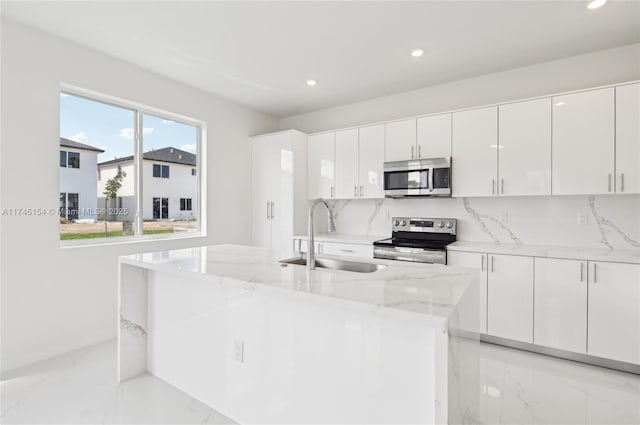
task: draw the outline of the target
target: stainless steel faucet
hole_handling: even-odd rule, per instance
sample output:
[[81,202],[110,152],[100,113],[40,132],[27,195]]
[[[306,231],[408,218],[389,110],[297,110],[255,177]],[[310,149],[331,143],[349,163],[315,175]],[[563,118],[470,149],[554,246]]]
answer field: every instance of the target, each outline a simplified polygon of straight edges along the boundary
[[332,211],[330,207],[324,199],[316,199],[312,204],[309,209],[308,224],[308,245],[307,266],[307,270],[311,270],[315,269],[315,258],[314,239],[313,216],[314,211],[315,207],[319,204],[324,204],[327,210],[329,227],[328,232],[335,232],[336,228],[335,227]]

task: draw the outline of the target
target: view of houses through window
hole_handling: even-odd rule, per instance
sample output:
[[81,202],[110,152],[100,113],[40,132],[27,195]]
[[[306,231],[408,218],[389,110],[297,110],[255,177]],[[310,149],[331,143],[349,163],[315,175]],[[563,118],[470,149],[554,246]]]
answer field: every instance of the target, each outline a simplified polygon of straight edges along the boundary
[[[61,92],[60,104],[60,240],[132,236],[139,234],[168,234],[198,230],[198,204],[199,196],[197,151],[200,129],[196,126],[87,98]],[[141,191],[136,191],[136,170],[140,170]],[[136,143],[140,144],[142,158],[136,158]],[[136,141],[136,122],[141,122],[139,137]]]

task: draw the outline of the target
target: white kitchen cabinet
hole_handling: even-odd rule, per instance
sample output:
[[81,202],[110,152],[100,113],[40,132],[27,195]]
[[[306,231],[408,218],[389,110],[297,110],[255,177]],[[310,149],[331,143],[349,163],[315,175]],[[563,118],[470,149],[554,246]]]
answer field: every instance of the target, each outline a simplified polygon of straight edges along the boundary
[[630,264],[599,262],[589,262],[588,329],[588,337],[587,352],[591,355],[632,363],[640,364],[640,265]]
[[[341,256],[363,258],[373,258],[373,244],[359,244],[338,242],[318,241],[314,241],[315,251],[316,254],[338,255]],[[294,241],[294,249],[306,254],[308,251],[308,240],[296,239]]]
[[385,123],[385,161],[397,161],[413,159],[417,158],[416,145],[416,119],[410,119],[406,120]]
[[359,189],[358,180],[358,164],[359,160],[358,149],[359,137],[357,128],[345,130],[335,131],[335,198],[342,199],[358,198]]
[[483,253],[452,251],[447,251],[447,265],[461,267],[472,268],[477,269],[480,273],[480,289],[479,291],[480,303],[479,307],[480,317],[479,333],[487,334],[487,258],[487,254]]
[[417,119],[417,143],[416,150],[418,158],[432,158],[447,157],[451,156],[451,140],[452,132],[451,113],[422,117]]
[[327,198],[333,198],[335,195],[335,132],[329,132],[327,133],[317,134],[308,136],[308,199]]
[[358,197],[363,198],[384,198],[383,177],[383,172],[385,141],[385,129],[383,124],[370,126],[362,127],[359,128],[359,160],[358,165],[359,175],[358,182],[359,184]]
[[552,191],[553,195],[596,194],[605,194],[614,192],[614,88],[604,88],[553,97],[553,137],[552,158],[553,162]]
[[496,186],[498,196],[551,195],[551,98],[538,99],[500,105],[498,113],[499,117],[498,180]]
[[533,284],[534,264],[533,257],[489,254],[487,258],[488,262],[487,266],[488,270],[487,334],[495,336],[529,343],[533,343]]
[[491,196],[497,193],[496,181],[498,136],[498,110],[496,106],[488,107],[453,113],[452,118],[453,122],[452,145],[452,184],[453,196]]
[[293,130],[253,137],[251,141],[252,159],[252,245],[276,250],[289,249],[294,234],[304,231],[306,223],[306,196],[307,184],[306,179],[307,137],[302,133]]
[[535,263],[534,331],[534,344],[580,353],[586,353],[587,345],[587,319],[588,265],[587,261],[566,259],[536,258]]
[[640,83],[636,83],[617,87],[615,93],[616,107],[615,111],[616,117],[616,140],[615,144],[616,166],[616,193],[640,193]]

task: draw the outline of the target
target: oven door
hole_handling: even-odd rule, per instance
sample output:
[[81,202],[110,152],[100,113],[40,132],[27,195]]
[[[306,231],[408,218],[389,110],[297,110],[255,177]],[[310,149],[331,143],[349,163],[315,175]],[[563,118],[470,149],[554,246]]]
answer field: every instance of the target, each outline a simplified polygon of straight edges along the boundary
[[386,197],[421,196],[431,195],[431,181],[432,175],[431,168],[421,163],[421,161],[401,161],[397,162],[389,162],[385,163],[383,184]]

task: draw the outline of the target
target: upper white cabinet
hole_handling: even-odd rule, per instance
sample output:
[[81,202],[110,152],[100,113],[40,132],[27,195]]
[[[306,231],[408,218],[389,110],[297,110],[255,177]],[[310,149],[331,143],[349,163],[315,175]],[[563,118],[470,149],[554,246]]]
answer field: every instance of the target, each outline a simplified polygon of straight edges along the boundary
[[308,195],[309,199],[325,198],[333,198],[335,195],[335,132],[329,132],[320,134],[312,135],[308,136]]
[[416,119],[409,119],[407,120],[397,121],[385,124],[385,150],[384,161],[397,161],[413,159],[417,158],[416,137]]
[[499,196],[551,195],[551,97],[501,105],[499,105],[499,126],[498,171],[497,192]]
[[585,194],[605,194],[614,192],[614,88],[605,88],[553,97],[553,146],[552,150],[553,168],[552,190],[554,195]]
[[534,340],[534,344],[586,354],[587,336],[587,297],[588,265],[587,261],[563,259],[543,258],[535,258]]
[[384,124],[376,125],[359,128],[359,160],[358,164],[359,176],[358,181],[359,185],[358,192],[358,197],[363,198],[384,198],[383,181],[383,172],[385,141],[385,131]]
[[359,139],[358,128],[338,131],[335,132],[335,197],[341,199],[356,198],[359,192],[358,177],[358,164],[359,160],[358,149]]
[[588,328],[588,341],[587,352],[592,355],[631,363],[640,364],[640,265],[599,262],[589,262]]
[[640,193],[640,83],[627,85],[616,87],[615,91],[616,107],[616,143],[615,147],[616,161],[616,193]]
[[529,343],[533,343],[533,330],[534,262],[532,257],[489,254],[487,258],[488,262],[487,266],[488,270],[487,334],[495,336]]
[[497,193],[497,180],[496,182],[498,135],[498,110],[496,106],[457,112],[452,114],[453,125],[452,142],[452,182],[453,196],[491,196]]
[[294,234],[304,232],[306,221],[306,208],[307,172],[306,168],[307,150],[307,136],[294,130],[277,133],[251,138],[252,161],[252,245],[278,250],[290,249]]
[[480,288],[479,292],[480,302],[479,311],[480,315],[479,332],[483,334],[487,334],[487,280],[488,276],[487,269],[487,254],[483,253],[452,251],[447,251],[447,265],[477,269],[480,273]]
[[417,119],[417,139],[416,152],[418,158],[435,158],[451,156],[451,136],[452,132],[451,113],[424,117]]

